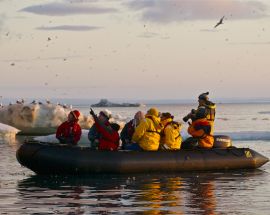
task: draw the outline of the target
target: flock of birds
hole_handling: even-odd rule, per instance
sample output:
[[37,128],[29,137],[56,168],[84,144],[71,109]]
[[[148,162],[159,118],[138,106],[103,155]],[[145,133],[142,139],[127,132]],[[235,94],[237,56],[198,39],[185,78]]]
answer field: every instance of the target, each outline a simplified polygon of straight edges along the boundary
[[[222,24],[224,24],[224,22],[223,22],[225,18],[225,16],[224,16],[216,23],[217,24],[213,27],[216,28]],[[40,102],[34,100],[31,104],[40,104],[40,105],[44,103]],[[22,104],[25,102],[22,100],[20,101],[16,101],[17,104]],[[51,37],[47,37],[47,40],[48,42],[52,40],[52,38]],[[64,104],[65,105],[58,104],[56,105],[60,105],[64,107],[64,108],[68,107]],[[13,62],[9,65],[14,66],[15,66],[15,63]],[[48,84],[48,82],[43,83],[45,84],[46,87]],[[50,101],[46,101],[47,104],[50,104]],[[5,34],[7,35],[5,36],[9,36],[9,32]],[[66,61],[67,59],[65,58],[62,60]],[[3,107],[2,103],[1,105],[0,103],[0,107]],[[147,25],[144,25],[144,29],[146,26]],[[56,74],[56,78],[58,75],[59,74]]]

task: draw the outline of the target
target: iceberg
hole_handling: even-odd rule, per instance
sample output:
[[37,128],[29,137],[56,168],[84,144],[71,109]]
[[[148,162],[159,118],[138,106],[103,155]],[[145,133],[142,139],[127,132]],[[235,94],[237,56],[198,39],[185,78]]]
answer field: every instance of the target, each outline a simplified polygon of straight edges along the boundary
[[16,134],[21,130],[18,130],[18,129],[8,125],[0,123],[0,143],[6,142],[8,140],[15,140]]
[[96,104],[91,105],[91,107],[138,107],[143,106],[143,104],[137,103],[113,103],[109,101],[106,99],[101,99],[100,102],[99,102]]
[[[21,131],[20,134],[38,135],[42,135],[55,133],[56,129],[60,124],[66,120],[69,113],[72,109],[64,105],[48,103],[40,103],[33,102],[30,104],[20,103],[12,104],[5,106],[0,107],[0,122],[11,126],[15,127]],[[79,118],[79,123],[83,129],[88,129],[92,126],[93,122],[92,117],[81,114]]]

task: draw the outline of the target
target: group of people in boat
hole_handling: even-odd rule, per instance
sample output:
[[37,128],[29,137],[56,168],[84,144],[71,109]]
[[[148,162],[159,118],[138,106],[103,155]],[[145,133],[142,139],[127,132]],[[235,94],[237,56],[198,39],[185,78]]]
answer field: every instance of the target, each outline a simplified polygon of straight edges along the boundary
[[[214,103],[209,100],[208,92],[199,95],[198,100],[199,104],[197,109],[192,109],[190,113],[183,118],[183,122],[189,122],[188,133],[192,136],[183,141],[180,132],[182,127],[181,123],[174,121],[174,116],[169,112],[160,113],[157,108],[150,108],[145,115],[141,110],[137,112],[132,120],[126,123],[119,135],[120,126],[116,123],[110,123],[111,114],[106,111],[101,111],[97,116],[91,108],[90,113],[94,120],[94,125],[89,129],[88,138],[91,144],[91,148],[97,150],[106,150],[115,151],[121,149],[125,150],[146,151],[169,150],[178,150],[182,148],[188,149],[197,147],[204,148],[212,148],[214,143],[214,139],[213,135],[214,131],[215,109],[216,107]],[[82,133],[78,120],[80,113],[78,110],[72,110],[68,116],[68,120],[61,124],[57,129],[56,136],[60,143],[67,144],[76,145],[80,139]],[[120,145],[120,139],[122,144]]]

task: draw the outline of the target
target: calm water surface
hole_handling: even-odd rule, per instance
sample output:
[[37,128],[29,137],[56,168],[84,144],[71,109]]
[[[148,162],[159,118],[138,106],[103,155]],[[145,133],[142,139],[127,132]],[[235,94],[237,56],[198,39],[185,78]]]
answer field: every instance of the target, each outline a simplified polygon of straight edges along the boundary
[[[0,170],[0,208],[1,214],[113,214],[135,214],[133,213],[144,214],[269,214],[270,202],[270,166],[269,163],[257,170],[241,170],[225,172],[211,172],[172,174],[147,174],[125,175],[110,175],[70,176],[54,177],[38,176],[18,164],[15,157],[15,152],[21,140],[14,142],[0,144],[0,155],[1,159]],[[270,144],[267,142],[249,142],[248,141],[235,143],[239,146],[248,146],[270,157]]]
[[[224,172],[210,172],[171,174],[147,174],[125,175],[103,175],[52,177],[38,176],[29,170],[19,165],[15,156],[16,150],[25,137],[19,137],[15,140],[7,140],[0,143],[0,214],[210,214],[269,214],[270,204],[270,162],[259,169],[250,171],[242,170]],[[234,132],[245,131],[259,131],[255,135],[259,136],[262,132],[266,135],[260,140],[240,140],[233,141],[236,147],[249,147],[270,158],[270,142],[267,135],[270,130],[269,121],[270,105],[262,105],[246,109],[236,106],[232,109],[228,106],[221,107],[217,121],[220,125],[216,126],[218,131]],[[163,107],[173,112],[175,107]],[[183,111],[187,110],[191,107],[182,107]],[[132,113],[127,111],[126,115],[133,115],[134,109]],[[125,115],[124,108],[121,115]]]

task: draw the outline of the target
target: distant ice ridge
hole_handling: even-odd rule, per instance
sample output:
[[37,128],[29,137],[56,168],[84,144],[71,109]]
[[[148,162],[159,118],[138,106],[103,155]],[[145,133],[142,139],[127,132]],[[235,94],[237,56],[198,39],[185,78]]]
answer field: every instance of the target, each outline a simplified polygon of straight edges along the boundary
[[259,111],[261,112],[257,112],[260,114],[270,114],[270,111]]
[[6,142],[8,140],[14,140],[16,135],[19,131],[19,130],[11,126],[0,123],[0,143]]

